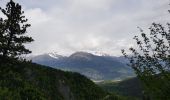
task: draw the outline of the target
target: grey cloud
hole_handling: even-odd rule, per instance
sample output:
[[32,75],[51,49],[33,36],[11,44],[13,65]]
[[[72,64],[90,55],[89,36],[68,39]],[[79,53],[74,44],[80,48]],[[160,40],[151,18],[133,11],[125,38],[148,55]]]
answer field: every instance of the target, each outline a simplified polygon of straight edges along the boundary
[[33,25],[29,30],[30,35],[36,40],[33,44],[27,45],[32,51],[33,49],[33,54],[38,54],[47,52],[51,52],[56,51],[54,52],[71,53],[77,51],[88,51],[92,50],[93,51],[98,50],[96,51],[101,51],[115,55],[120,55],[120,49],[129,47],[134,46],[134,42],[132,41],[132,37],[138,33],[139,33],[137,26],[141,26],[142,28],[147,29],[153,21],[164,23],[168,21],[168,11],[167,13],[169,1],[167,0],[161,1],[163,0],[47,0],[25,0],[27,1],[19,0],[15,0],[24,5],[25,13],[26,17],[29,17],[29,22]]

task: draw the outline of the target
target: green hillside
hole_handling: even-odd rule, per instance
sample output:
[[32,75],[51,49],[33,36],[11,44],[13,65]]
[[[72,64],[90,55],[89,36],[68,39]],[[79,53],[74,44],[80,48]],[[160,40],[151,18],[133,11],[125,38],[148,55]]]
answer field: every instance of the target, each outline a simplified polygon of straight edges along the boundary
[[7,61],[11,63],[5,63],[1,62],[0,65],[0,100],[98,100],[105,97],[107,94],[100,88],[91,81],[85,77],[77,73],[67,72],[65,72],[47,67],[34,64],[27,62],[20,62],[16,61],[12,60],[14,61]]
[[6,60],[0,61],[0,75],[1,73],[0,80],[0,100],[131,100],[133,99],[128,99],[124,97],[109,93],[101,89],[100,87],[84,76],[77,73],[70,72],[66,72],[48,67],[44,66],[43,66],[29,62],[23,61],[19,61],[8,59]]
[[127,96],[131,97],[142,98],[142,86],[140,82],[137,78],[129,78],[131,79],[127,79],[122,81],[113,82],[115,81],[106,81],[98,83],[97,84],[105,90],[110,92],[111,93],[116,93],[120,95]]

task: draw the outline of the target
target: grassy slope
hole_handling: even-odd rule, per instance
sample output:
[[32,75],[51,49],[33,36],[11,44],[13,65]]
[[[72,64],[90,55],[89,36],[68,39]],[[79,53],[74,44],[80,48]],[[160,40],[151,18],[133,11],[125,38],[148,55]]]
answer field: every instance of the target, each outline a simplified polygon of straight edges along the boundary
[[65,72],[36,64],[29,63],[27,62],[9,61],[7,61],[11,63],[5,64],[2,62],[0,62],[0,100],[27,100],[25,99],[32,100],[82,100],[99,100],[104,97],[108,94],[105,92],[91,81],[85,77],[77,73]]

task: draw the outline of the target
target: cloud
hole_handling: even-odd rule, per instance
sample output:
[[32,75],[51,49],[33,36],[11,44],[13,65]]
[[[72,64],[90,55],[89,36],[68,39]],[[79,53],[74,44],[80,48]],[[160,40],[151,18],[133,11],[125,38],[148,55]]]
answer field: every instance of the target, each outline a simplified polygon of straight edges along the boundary
[[123,48],[128,48],[135,45],[132,39],[135,34],[136,36],[139,32],[136,26],[139,26],[144,29],[148,29],[148,28],[152,22],[157,22],[164,23],[169,21],[169,15],[167,11],[169,7],[169,1],[167,0],[162,1],[162,0],[118,0],[49,0],[51,1],[43,0],[25,0],[27,1],[19,0],[15,0],[22,4],[25,10],[25,14],[32,26],[29,30],[30,35],[35,39],[34,43],[26,46],[33,51],[33,54],[39,54],[49,52],[53,52],[53,51],[61,53],[72,53],[76,51],[100,51],[115,55],[121,55],[120,50]]

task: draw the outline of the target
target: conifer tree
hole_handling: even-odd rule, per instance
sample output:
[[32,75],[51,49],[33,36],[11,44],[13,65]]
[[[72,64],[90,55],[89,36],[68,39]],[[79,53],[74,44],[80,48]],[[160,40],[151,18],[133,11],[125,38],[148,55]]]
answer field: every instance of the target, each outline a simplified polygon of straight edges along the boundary
[[0,55],[4,57],[8,57],[17,58],[21,55],[24,54],[28,54],[32,52],[28,49],[27,50],[23,44],[32,42],[33,41],[32,37],[28,37],[28,36],[24,34],[27,33],[27,28],[31,26],[32,25],[25,23],[28,21],[23,14],[24,14],[24,11],[22,11],[22,6],[17,3],[16,3],[12,0],[10,0],[7,4],[5,9],[0,8],[0,10],[5,16],[5,18],[0,18]]

